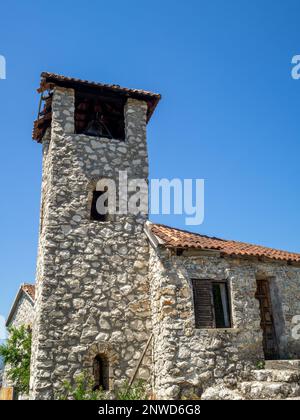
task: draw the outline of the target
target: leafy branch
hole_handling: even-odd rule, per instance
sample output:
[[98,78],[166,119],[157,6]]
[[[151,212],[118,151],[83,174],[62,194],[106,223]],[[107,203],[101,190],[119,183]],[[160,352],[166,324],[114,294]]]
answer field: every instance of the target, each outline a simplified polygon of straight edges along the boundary
[[22,326],[19,328],[9,328],[9,337],[6,343],[0,346],[0,355],[3,359],[7,370],[7,376],[13,383],[17,391],[21,393],[29,393],[30,371],[31,348],[32,336],[31,331],[27,326]]

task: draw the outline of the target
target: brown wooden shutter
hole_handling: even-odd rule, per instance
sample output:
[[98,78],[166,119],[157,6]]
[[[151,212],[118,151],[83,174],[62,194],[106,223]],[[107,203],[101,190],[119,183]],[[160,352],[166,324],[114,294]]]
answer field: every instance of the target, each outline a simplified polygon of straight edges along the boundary
[[207,280],[192,280],[194,301],[195,319],[196,328],[214,328],[214,321],[212,301],[212,286],[211,281]]

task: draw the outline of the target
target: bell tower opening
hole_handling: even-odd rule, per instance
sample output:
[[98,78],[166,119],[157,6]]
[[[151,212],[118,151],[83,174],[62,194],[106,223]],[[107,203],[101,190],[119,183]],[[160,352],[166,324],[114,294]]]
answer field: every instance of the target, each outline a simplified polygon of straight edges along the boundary
[[125,103],[122,97],[113,98],[83,91],[76,91],[75,100],[75,130],[76,134],[84,134],[88,136],[109,138],[121,141],[125,141],[125,126],[124,111]]

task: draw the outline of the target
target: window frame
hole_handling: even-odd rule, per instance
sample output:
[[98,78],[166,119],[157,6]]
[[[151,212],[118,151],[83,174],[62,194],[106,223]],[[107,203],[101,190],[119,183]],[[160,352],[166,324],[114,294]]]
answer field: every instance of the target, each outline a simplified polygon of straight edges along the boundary
[[[214,330],[218,329],[222,330],[233,329],[232,312],[232,304],[231,299],[230,286],[229,282],[225,279],[207,279],[192,278],[191,281],[192,286],[193,304],[194,316],[195,328],[199,330],[207,329]],[[197,322],[197,312],[198,314],[197,305],[200,306],[200,302],[196,302],[195,291],[195,283],[203,281],[209,283],[210,287],[209,286],[210,301],[212,320],[211,318],[212,327],[206,326],[201,326],[201,322],[198,320]],[[226,298],[228,316],[229,326],[227,327],[217,327],[216,322],[215,305],[213,293],[213,284],[225,284],[226,295],[227,299]]]

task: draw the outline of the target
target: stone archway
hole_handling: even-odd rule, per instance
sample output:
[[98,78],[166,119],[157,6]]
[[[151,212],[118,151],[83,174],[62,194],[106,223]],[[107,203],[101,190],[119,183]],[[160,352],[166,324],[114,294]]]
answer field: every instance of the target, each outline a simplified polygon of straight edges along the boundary
[[108,363],[108,376],[109,390],[112,390],[114,386],[114,372],[119,363],[119,356],[111,344],[107,342],[98,342],[91,345],[87,351],[85,355],[83,361],[83,366],[85,370],[89,373],[89,375],[93,376],[94,361],[97,356],[101,356],[105,357]]

